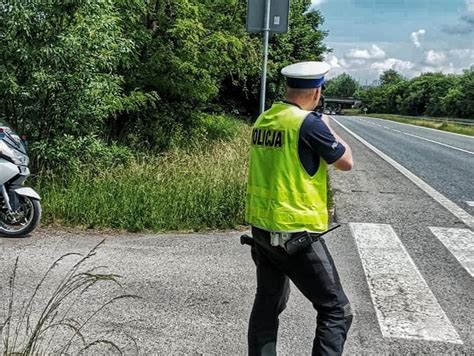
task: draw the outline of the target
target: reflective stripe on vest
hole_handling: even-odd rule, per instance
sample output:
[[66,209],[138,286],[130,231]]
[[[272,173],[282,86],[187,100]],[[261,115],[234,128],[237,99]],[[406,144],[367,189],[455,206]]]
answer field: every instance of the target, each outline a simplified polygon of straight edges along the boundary
[[248,224],[270,231],[291,232],[302,231],[319,232],[326,231],[328,227],[327,196],[327,165],[321,158],[318,172],[313,176],[309,176],[301,163],[298,152],[299,131],[304,120],[310,112],[302,110],[295,106],[284,103],[275,103],[272,108],[262,114],[257,120],[252,131],[252,142],[250,154],[250,164],[246,204],[246,220]]

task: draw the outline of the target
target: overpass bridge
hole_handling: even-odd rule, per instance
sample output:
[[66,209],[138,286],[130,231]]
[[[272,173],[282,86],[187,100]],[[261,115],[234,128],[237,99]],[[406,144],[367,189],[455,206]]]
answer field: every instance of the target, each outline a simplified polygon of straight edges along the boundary
[[337,113],[339,113],[344,109],[349,109],[351,108],[360,106],[362,103],[362,101],[358,99],[352,98],[337,98],[325,97],[325,108],[326,108]]

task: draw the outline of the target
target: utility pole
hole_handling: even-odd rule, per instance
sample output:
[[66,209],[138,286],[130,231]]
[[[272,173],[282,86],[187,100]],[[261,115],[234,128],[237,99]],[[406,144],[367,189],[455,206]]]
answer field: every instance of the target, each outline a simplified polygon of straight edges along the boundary
[[268,62],[269,38],[271,29],[270,26],[271,1],[272,0],[265,0],[265,13],[264,17],[263,40],[263,47],[264,51],[263,58],[263,64],[261,80],[260,105],[260,114],[265,111],[266,91],[267,72]]

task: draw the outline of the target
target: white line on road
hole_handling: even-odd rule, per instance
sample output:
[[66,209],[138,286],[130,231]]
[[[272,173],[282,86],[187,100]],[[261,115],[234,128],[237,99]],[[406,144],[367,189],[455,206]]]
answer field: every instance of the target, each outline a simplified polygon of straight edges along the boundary
[[363,144],[374,152],[404,175],[449,211],[458,218],[470,228],[474,230],[474,219],[471,215],[456,204],[433,188],[421,179],[397,162],[375,147],[358,135],[339,122],[339,121],[333,118],[333,120]]
[[350,223],[350,227],[356,243],[366,276],[381,331],[384,337],[423,340],[464,344],[459,336],[395,232],[390,225],[378,224]]
[[472,276],[474,276],[474,232],[468,229],[444,228],[431,227],[429,228],[432,232],[445,246],[454,256],[467,271]]
[[436,141],[429,139],[416,135],[404,132],[401,132],[405,135],[411,136],[417,138],[430,142],[443,146],[453,149],[463,152],[473,155],[474,155],[474,152],[473,152],[466,150],[453,146]]

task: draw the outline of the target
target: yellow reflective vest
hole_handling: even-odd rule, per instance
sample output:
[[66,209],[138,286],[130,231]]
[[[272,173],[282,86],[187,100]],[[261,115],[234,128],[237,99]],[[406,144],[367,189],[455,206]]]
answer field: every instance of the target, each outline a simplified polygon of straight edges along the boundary
[[281,232],[295,232],[299,231],[322,232],[328,230],[327,191],[327,163],[321,158],[318,171],[313,177],[308,174],[301,163],[298,152],[299,130],[304,120],[310,113],[290,104],[282,103],[275,103],[269,110],[260,115],[255,124],[252,131],[249,175],[248,179],[246,203],[246,220],[248,224],[268,231]]

